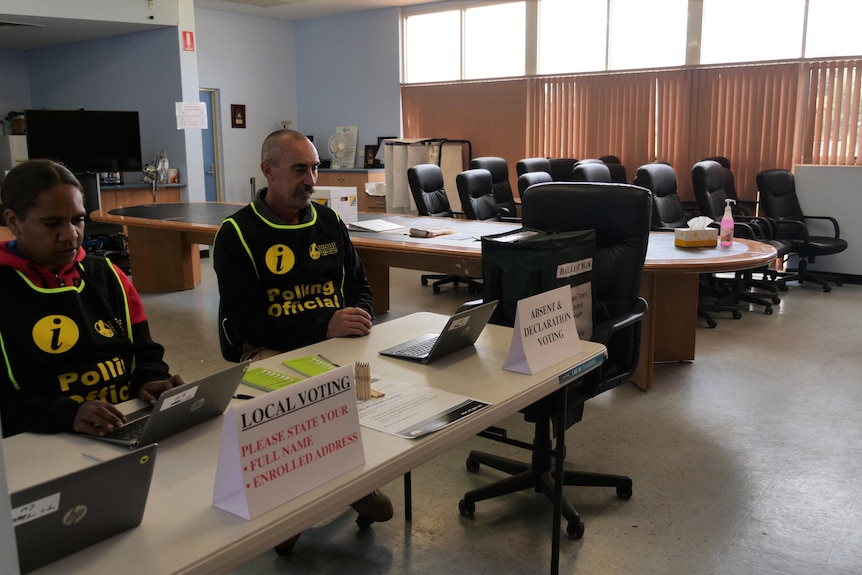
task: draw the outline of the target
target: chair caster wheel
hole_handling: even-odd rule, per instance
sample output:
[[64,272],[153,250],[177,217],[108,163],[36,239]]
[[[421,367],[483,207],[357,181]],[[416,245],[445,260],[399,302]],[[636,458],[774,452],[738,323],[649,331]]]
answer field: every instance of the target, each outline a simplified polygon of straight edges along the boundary
[[824,285],[823,287],[823,291],[827,293],[830,292],[831,292],[831,287],[827,285]]
[[428,279],[424,277],[422,277],[421,280],[421,285],[426,286],[428,285]]
[[441,289],[440,287],[435,285],[432,289],[435,294],[440,293]]
[[567,534],[574,539],[578,540],[582,538],[585,530],[585,526],[583,522],[579,521],[575,522],[568,522],[566,530]]
[[458,505],[460,514],[465,517],[470,517],[474,514],[475,510],[475,502],[469,501],[463,499],[460,500]]
[[773,304],[777,305],[781,303],[781,301],[780,297],[776,296],[773,296],[772,301]]
[[711,319],[707,320],[707,325],[709,328],[713,328],[717,327],[717,322],[714,320]]
[[627,500],[631,498],[633,494],[633,487],[631,481],[626,485],[617,487],[616,492],[618,498],[621,499]]
[[356,519],[356,523],[360,530],[366,530],[372,525],[373,521],[365,516],[359,515]]
[[767,306],[764,310],[764,314],[767,315],[771,315],[773,314],[773,310],[771,306]]
[[480,467],[479,463],[472,459],[473,458],[468,457],[466,461],[466,469],[470,472],[478,472]]
[[735,319],[741,319],[742,315],[738,310],[734,310],[732,313],[732,318]]

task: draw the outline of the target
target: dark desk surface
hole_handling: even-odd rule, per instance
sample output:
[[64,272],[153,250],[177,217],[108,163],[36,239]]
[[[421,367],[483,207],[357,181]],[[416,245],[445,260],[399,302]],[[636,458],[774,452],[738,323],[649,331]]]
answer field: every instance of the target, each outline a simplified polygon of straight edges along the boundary
[[209,202],[211,203],[180,203],[158,204],[131,206],[113,209],[107,213],[114,215],[168,221],[186,222],[198,224],[218,226],[225,219],[239,210],[243,205]]

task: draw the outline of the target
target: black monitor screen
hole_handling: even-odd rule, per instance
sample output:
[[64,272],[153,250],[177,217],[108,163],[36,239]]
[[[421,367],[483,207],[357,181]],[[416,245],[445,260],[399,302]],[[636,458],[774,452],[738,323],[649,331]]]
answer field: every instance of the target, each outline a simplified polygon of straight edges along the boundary
[[61,162],[74,172],[108,172],[141,171],[142,159],[138,111],[42,110],[25,110],[27,133],[28,156],[33,159],[40,158],[52,159]]

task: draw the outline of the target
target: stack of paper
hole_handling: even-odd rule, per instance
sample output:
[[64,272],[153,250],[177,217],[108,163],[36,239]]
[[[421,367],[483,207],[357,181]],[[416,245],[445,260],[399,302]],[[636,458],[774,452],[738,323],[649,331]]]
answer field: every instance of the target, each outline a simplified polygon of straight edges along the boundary
[[348,227],[352,230],[368,231],[375,232],[381,232],[402,231],[406,229],[405,226],[395,224],[383,219],[375,219],[369,220],[351,222]]

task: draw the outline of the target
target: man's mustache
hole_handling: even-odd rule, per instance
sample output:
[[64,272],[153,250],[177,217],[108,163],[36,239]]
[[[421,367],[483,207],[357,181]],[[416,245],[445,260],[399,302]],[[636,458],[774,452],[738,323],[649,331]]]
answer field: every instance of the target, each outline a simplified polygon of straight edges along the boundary
[[312,185],[301,184],[301,185],[297,187],[295,191],[295,195],[299,195],[306,192],[312,194],[314,193],[314,189]]

